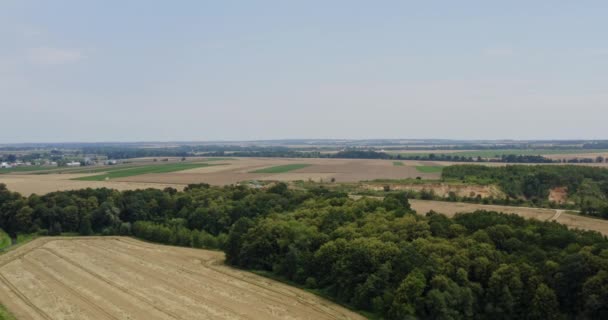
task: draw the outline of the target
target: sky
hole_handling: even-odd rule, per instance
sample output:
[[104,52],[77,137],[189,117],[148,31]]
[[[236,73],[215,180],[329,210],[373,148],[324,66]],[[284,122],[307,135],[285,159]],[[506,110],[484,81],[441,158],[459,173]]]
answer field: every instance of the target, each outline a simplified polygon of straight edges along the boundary
[[0,143],[43,142],[166,141],[241,140],[310,138],[314,139],[423,138],[470,139],[608,139],[608,1],[356,1],[227,1],[0,0]]

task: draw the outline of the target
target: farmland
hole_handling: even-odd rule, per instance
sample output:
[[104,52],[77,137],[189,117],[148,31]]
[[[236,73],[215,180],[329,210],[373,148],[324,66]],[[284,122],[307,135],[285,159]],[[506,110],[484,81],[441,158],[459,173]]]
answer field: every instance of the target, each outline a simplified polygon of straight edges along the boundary
[[100,181],[112,179],[121,178],[145,174],[158,173],[167,173],[198,168],[203,167],[210,166],[210,164],[204,163],[177,163],[175,164],[147,165],[124,169],[115,169],[107,170],[107,173],[98,175],[75,178],[76,180],[89,181]]
[[108,238],[89,237],[85,238],[40,238],[0,256],[0,302],[19,319],[257,319],[364,319],[361,316],[306,292],[283,284],[223,265],[223,252],[170,247],[150,244],[132,239],[116,237]]
[[441,166],[416,166],[416,170],[420,171],[418,172],[429,173],[440,173],[443,169],[443,167]]
[[310,164],[290,164],[286,165],[283,165],[266,168],[261,169],[253,171],[251,172],[254,173],[283,173],[287,172],[304,168],[310,166]]
[[0,176],[0,182],[8,185],[9,189],[28,195],[33,193],[42,194],[54,191],[104,187],[125,190],[151,187],[161,189],[168,187],[180,189],[188,184],[203,183],[214,185],[227,185],[247,182],[252,180],[267,181],[317,181],[354,182],[379,179],[404,179],[420,177],[426,179],[439,179],[440,172],[420,172],[415,166],[432,166],[434,163],[419,161],[402,161],[402,166],[395,166],[391,161],[370,159],[306,159],[306,163],[302,163],[301,159],[279,158],[224,158],[218,159],[199,158],[184,162],[170,158],[168,163],[160,164],[149,159],[134,159],[128,164],[113,166],[60,169],[42,174],[38,172],[6,174]]
[[446,155],[466,157],[470,157],[493,158],[500,157],[504,155],[513,155],[534,156],[538,155],[543,156],[553,155],[566,156],[570,158],[574,156],[581,155],[591,156],[595,155],[608,153],[608,150],[602,149],[587,150],[577,149],[490,149],[486,150],[468,150],[464,151],[450,150],[435,150],[423,152],[419,151],[392,151],[391,154],[399,154],[406,157],[427,156],[431,154],[438,155]]

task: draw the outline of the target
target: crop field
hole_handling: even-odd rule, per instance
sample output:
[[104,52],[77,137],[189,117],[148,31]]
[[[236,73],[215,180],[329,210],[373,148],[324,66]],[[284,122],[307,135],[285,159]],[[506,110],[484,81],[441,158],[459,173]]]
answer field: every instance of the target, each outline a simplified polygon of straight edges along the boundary
[[34,166],[24,166],[22,167],[4,168],[0,168],[0,174],[7,174],[21,172],[46,171],[45,170],[57,169],[54,167]]
[[88,181],[74,180],[72,179],[85,176],[81,174],[56,174],[34,175],[21,175],[0,175],[0,183],[4,183],[8,186],[9,190],[18,192],[26,196],[33,194],[38,194],[40,195],[56,191],[74,190],[88,188],[110,188],[118,190],[128,190],[152,188],[163,189],[167,187],[181,188],[184,186],[159,183],[138,183],[107,181]]
[[491,158],[500,157],[504,155],[522,155],[526,156],[543,155],[566,155],[575,156],[583,154],[597,154],[608,153],[608,150],[598,149],[490,149],[488,150],[469,150],[465,151],[445,150],[436,150],[420,152],[413,151],[411,152],[388,152],[392,154],[399,154],[406,157],[421,156],[428,156],[429,154],[442,155],[450,155],[455,156]]
[[266,168],[253,171],[250,173],[283,173],[287,172],[304,168],[310,166],[310,164],[289,164],[287,165],[274,166],[272,167]]
[[122,178],[127,177],[145,174],[156,173],[167,173],[198,168],[202,167],[211,166],[207,163],[178,163],[176,164],[168,164],[154,165],[140,166],[126,169],[110,170],[109,172],[99,175],[90,176],[75,178],[76,180],[89,181],[100,181],[118,178]]
[[420,171],[418,172],[429,173],[441,173],[443,169],[443,166],[416,166],[416,170]]
[[[426,180],[440,179],[442,167],[453,163],[441,161],[423,161],[405,160],[397,161],[373,159],[331,159],[307,158],[305,164],[301,158],[204,158],[200,157],[182,163],[179,158],[169,159],[168,163],[153,162],[152,158],[131,159],[132,163],[113,166],[69,168],[64,168],[47,171],[20,172],[0,175],[0,183],[6,184],[10,190],[19,192],[25,195],[46,193],[56,191],[105,187],[120,190],[173,187],[179,190],[188,184],[199,183],[207,183],[213,185],[226,185],[244,183],[251,181],[307,181],[345,183],[378,180],[393,180],[422,178]],[[482,163],[488,166],[504,166],[505,163]],[[592,164],[603,166],[608,164]]]
[[394,161],[393,164],[395,166],[402,166],[404,165],[403,162],[399,161]]
[[363,317],[342,307],[304,291],[251,273],[230,268],[223,264],[223,252],[155,245],[129,238],[114,237],[61,238],[55,237],[37,239],[0,256],[0,302],[18,319],[242,319],[364,319]]

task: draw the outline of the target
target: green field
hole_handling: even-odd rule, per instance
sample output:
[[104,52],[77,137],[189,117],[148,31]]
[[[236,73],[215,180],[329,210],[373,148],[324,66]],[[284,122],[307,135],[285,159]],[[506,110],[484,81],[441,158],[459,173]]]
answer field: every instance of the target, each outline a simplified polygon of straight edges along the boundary
[[446,153],[429,151],[430,152],[412,153],[398,153],[403,157],[428,156],[429,154],[440,155],[447,155],[456,156],[489,158],[500,157],[503,155],[522,155],[527,156],[561,154],[572,154],[595,153],[606,153],[608,150],[604,149],[562,149],[564,150],[554,149],[493,149],[489,150],[462,151]]
[[0,230],[0,250],[1,250],[11,245],[11,239],[7,233],[5,233],[1,228]]
[[72,180],[93,181],[103,181],[107,179],[112,179],[154,173],[167,173],[192,169],[209,166],[212,164],[204,163],[177,163],[175,164],[163,164],[145,165],[128,168],[106,169],[106,173],[98,175],[76,178]]
[[416,166],[417,171],[424,173],[441,173],[443,169],[443,166]]
[[404,166],[403,162],[396,161],[392,163],[394,164],[392,165],[397,166]]
[[28,172],[35,171],[52,170],[58,168],[56,167],[36,166],[25,166],[21,167],[5,168],[0,168],[0,174],[5,174],[17,172]]
[[283,165],[266,168],[265,168],[250,172],[251,173],[283,173],[299,169],[310,166],[310,164],[291,164],[287,165]]

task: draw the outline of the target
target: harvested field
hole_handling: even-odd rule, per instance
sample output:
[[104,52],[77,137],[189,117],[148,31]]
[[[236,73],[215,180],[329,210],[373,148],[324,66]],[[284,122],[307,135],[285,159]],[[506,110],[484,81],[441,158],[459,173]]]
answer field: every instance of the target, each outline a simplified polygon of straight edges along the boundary
[[[144,183],[167,183],[171,184],[208,183],[214,185],[234,184],[242,181],[255,180],[275,180],[280,181],[311,180],[318,181],[322,179],[326,181],[333,178],[338,182],[356,182],[365,180],[384,179],[402,179],[420,177],[427,179],[436,179],[440,177],[439,172],[426,173],[417,171],[415,165],[433,165],[427,162],[403,161],[403,166],[394,166],[392,161],[386,160],[338,159],[305,159],[307,166],[302,166],[302,159],[294,158],[239,158],[231,161],[222,161],[222,166],[202,168],[163,174],[149,174],[117,179],[117,181]],[[279,172],[275,172],[274,168],[280,168]]]
[[460,212],[472,212],[478,210],[484,210],[501,212],[506,213],[513,213],[529,219],[535,219],[543,221],[555,221],[572,228],[597,231],[608,236],[608,220],[604,220],[581,216],[573,214],[563,213],[563,210],[558,210],[538,208],[518,207],[508,206],[488,205],[452,202],[417,200],[410,200],[412,207],[419,214],[426,214],[428,211],[433,210],[451,217]]
[[38,239],[0,256],[0,302],[19,319],[235,319],[365,319],[359,315],[307,292],[247,272],[234,269],[223,265],[223,253],[212,251],[154,245],[129,238],[117,237],[90,237],[86,238],[44,238]]
[[81,189],[86,188],[110,188],[120,190],[128,190],[152,188],[163,189],[167,187],[172,187],[178,189],[182,189],[184,185],[176,185],[165,183],[141,183],[109,181],[80,181],[71,179],[84,176],[81,174],[49,174],[47,175],[0,175],[0,183],[6,184],[9,190],[18,192],[26,196],[33,194],[37,194],[42,195],[50,192]]

